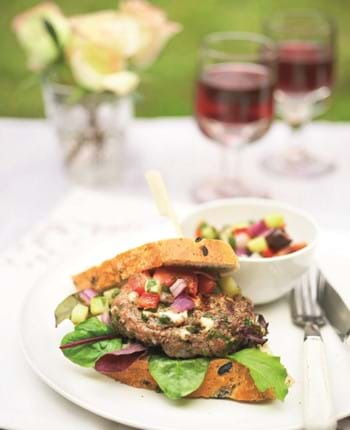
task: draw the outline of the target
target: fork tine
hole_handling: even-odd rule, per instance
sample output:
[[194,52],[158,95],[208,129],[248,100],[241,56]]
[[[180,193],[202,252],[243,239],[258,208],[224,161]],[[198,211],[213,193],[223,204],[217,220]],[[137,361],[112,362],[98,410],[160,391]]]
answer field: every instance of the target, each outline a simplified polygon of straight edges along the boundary
[[302,318],[304,314],[304,310],[302,294],[302,285],[301,280],[300,280],[292,291],[291,296],[291,312],[293,321],[297,324],[303,326],[304,324]]
[[302,290],[301,295],[302,293],[303,307],[303,313],[304,315],[308,315],[312,314],[312,306],[310,298],[311,298],[311,293],[309,279],[309,273],[306,274],[306,275],[302,277],[302,281],[301,286],[302,284]]
[[317,288],[319,284],[318,277],[318,271],[315,269],[311,270],[300,279],[294,289],[291,296],[291,300],[292,318],[297,325],[305,325],[305,323],[313,321],[321,325],[324,324],[323,312],[317,301]]

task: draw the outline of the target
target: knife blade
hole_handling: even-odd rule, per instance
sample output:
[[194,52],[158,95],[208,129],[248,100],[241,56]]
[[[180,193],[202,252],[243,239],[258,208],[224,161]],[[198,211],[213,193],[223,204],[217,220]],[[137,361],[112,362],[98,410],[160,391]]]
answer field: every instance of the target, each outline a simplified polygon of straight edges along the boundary
[[335,329],[342,341],[350,347],[350,309],[339,294],[321,272],[319,272],[318,293],[318,300],[320,305],[323,309],[326,317],[329,322]]

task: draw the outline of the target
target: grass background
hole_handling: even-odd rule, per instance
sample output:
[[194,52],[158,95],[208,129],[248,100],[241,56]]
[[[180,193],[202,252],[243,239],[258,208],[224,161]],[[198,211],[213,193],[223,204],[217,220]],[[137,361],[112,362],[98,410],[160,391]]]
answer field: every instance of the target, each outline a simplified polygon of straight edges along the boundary
[[[313,8],[321,10],[333,16],[336,20],[339,29],[337,81],[331,108],[323,117],[327,120],[350,120],[350,107],[347,102],[350,98],[350,51],[348,42],[350,38],[350,1],[343,0],[178,0],[150,0],[155,4],[159,5],[167,11],[171,19],[180,22],[185,29],[171,41],[158,61],[149,69],[140,89],[141,99],[137,104],[137,115],[148,117],[172,115],[186,115],[191,114],[192,89],[196,63],[196,54],[200,40],[206,34],[213,31],[227,30],[259,31],[262,19],[268,17],[273,11],[291,8]],[[44,116],[39,84],[28,78],[24,56],[10,28],[12,17],[38,2],[33,0],[0,0],[0,116],[33,117]],[[74,14],[116,7],[116,0],[55,0],[66,14]]]

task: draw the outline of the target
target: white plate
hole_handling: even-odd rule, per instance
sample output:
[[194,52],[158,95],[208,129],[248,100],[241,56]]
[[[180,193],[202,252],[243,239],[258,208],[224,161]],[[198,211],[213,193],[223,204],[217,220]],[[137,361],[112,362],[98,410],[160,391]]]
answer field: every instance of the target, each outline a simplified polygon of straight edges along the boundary
[[[90,369],[81,368],[66,360],[58,347],[61,338],[71,327],[68,320],[56,329],[54,325],[54,310],[58,302],[72,291],[69,275],[122,249],[143,241],[144,236],[132,237],[128,234],[118,236],[119,249],[116,249],[116,238],[105,240],[99,249],[86,246],[84,253],[76,252],[80,258],[69,258],[66,263],[42,279],[26,298],[21,315],[20,327],[23,347],[27,359],[34,370],[47,384],[63,396],[78,405],[103,417],[135,427],[162,430],[180,430],[199,428],[203,430],[211,430],[216,427],[239,430],[294,430],[302,428],[302,346],[303,332],[291,324],[287,300],[282,300],[259,309],[270,323],[270,345],[275,354],[280,355],[284,363],[296,381],[284,403],[277,401],[264,404],[247,404],[223,400],[191,400],[171,401],[160,394],[126,386],[116,382]],[[337,417],[341,418],[350,415],[350,399],[348,395],[350,384],[350,357],[338,338],[330,327],[325,327],[322,332],[327,346],[329,366]],[[322,259],[327,261],[329,270],[334,253],[322,248]],[[334,240],[344,239],[343,235],[334,235],[333,239],[333,249],[338,248],[334,244]],[[343,280],[347,275],[345,265],[340,269],[338,264],[337,271],[343,270]],[[350,234],[345,242],[349,244]]]

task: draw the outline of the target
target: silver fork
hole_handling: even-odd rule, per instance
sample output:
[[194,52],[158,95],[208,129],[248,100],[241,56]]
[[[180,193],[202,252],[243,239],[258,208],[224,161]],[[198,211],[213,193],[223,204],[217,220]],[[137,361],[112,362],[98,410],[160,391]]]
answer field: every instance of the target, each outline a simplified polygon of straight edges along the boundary
[[305,430],[332,430],[336,429],[336,421],[328,374],[325,346],[321,336],[320,329],[326,322],[322,311],[317,302],[317,291],[319,279],[317,275],[317,269],[312,269],[302,278],[291,294],[291,311],[293,322],[297,325],[304,328],[304,400],[303,404],[304,418],[304,426]]

